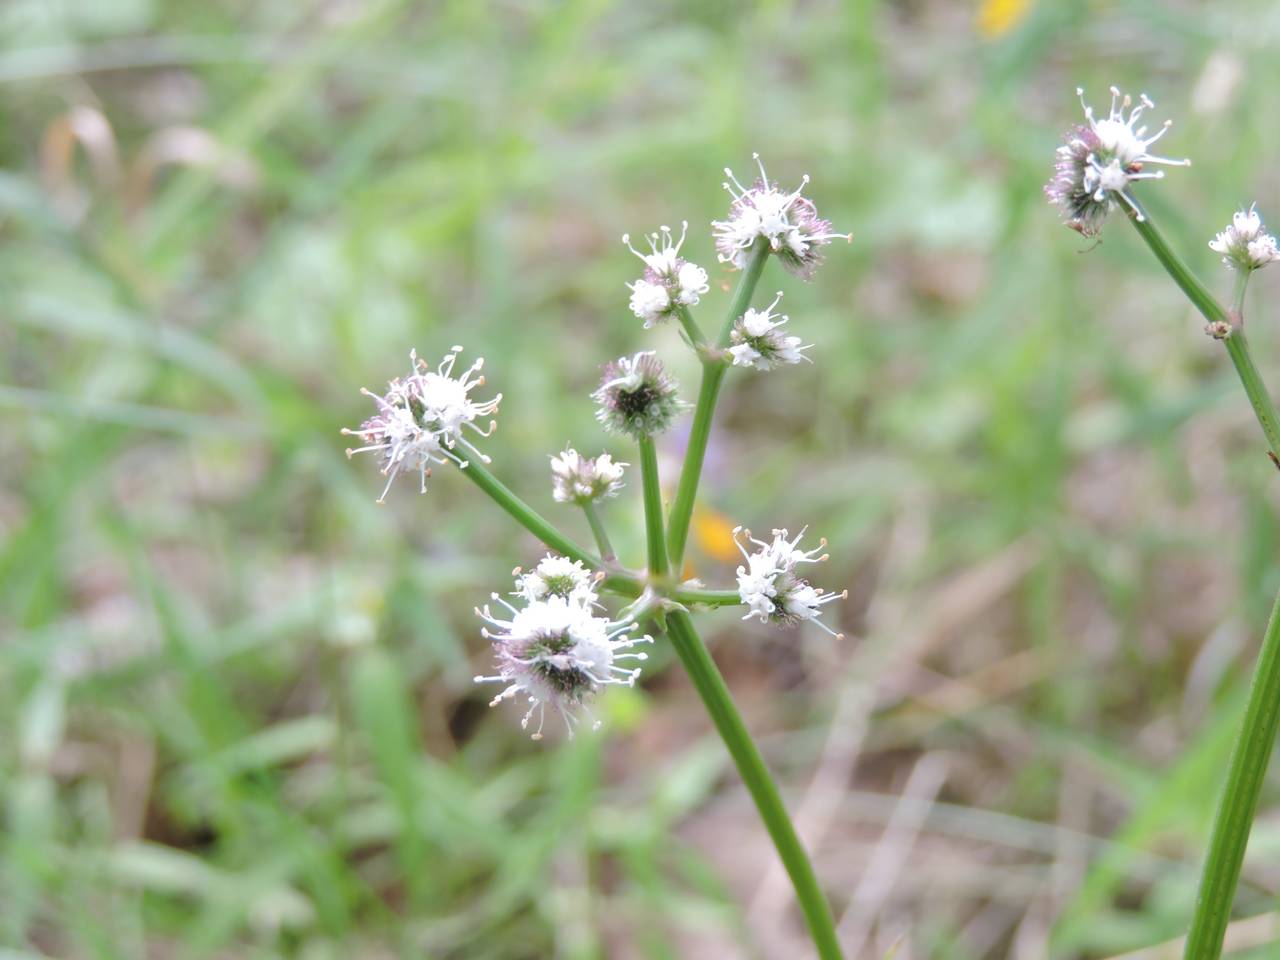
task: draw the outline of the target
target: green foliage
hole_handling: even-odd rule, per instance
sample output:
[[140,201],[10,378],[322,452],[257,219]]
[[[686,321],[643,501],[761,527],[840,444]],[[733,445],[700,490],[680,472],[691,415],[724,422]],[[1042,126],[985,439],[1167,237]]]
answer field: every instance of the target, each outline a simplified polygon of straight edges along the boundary
[[[369,410],[357,392],[461,341],[506,398],[489,451],[496,476],[587,545],[586,521],[550,502],[546,456],[569,439],[584,452],[632,453],[597,429],[588,397],[604,360],[652,346],[692,400],[698,371],[675,326],[644,332],[625,307],[638,264],[617,239],[688,218],[686,255],[709,269],[714,303],[734,277],[715,268],[707,223],[725,210],[720,170],[759,151],[784,185],[808,171],[822,216],[855,234],[808,286],[786,285],[790,330],[817,344],[814,366],[726,377],[700,496],[731,525],[813,527],[832,542],[826,589],[849,587],[844,643],[707,616],[713,649],[794,809],[817,769],[843,771],[814,862],[841,914],[920,754],[946,753],[949,776],[879,917],[873,956],[960,957],[1100,957],[1181,934],[1256,639],[1279,577],[1275,477],[1228,362],[1130,229],[1116,218],[1087,253],[1039,195],[1059,131],[1078,119],[1074,87],[1145,89],[1176,125],[1160,146],[1196,164],[1140,191],[1174,245],[1224,298],[1231,283],[1205,244],[1243,201],[1280,223],[1274,178],[1280,131],[1255,95],[1280,81],[1273,9],[1266,3],[1039,4],[1004,37],[982,38],[967,5],[943,3],[405,3],[12,2],[0,15],[0,724],[0,946],[18,957],[540,957],[796,956],[799,922],[766,897],[771,853],[670,651],[657,651],[643,688],[605,698],[603,737],[533,745],[470,681],[488,662],[471,608],[541,552],[453,470],[438,469],[426,497],[400,483],[380,509],[373,465],[343,458],[344,437]],[[1246,915],[1272,905],[1275,787],[1266,790],[1238,907]],[[1251,292],[1251,344],[1265,381],[1280,376],[1271,304],[1280,278],[1262,270]],[[639,476],[604,515],[618,552],[640,565]],[[695,520],[687,559],[711,587],[729,584],[733,565]],[[680,425],[657,449],[671,501]],[[858,764],[835,762],[863,728]]]

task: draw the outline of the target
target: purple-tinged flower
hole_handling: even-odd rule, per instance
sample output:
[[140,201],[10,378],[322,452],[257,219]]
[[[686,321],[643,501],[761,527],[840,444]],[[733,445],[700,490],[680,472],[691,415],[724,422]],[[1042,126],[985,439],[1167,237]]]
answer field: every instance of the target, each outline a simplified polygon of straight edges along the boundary
[[808,281],[822,260],[819,247],[837,238],[851,240],[851,235],[832,232],[831,223],[819,217],[813,203],[800,194],[810,179],[805,174],[799,188],[790,193],[784,193],[768,178],[758,153],[753,155],[761,174],[750,188],[742,187],[728,167],[725,172],[729,179],[723,185],[733,198],[728,220],[712,222],[719,260],[741,270],[746,266],[750,250],[758,239],[763,237],[786,270]]
[[[475,683],[505,683],[504,689],[491,701],[491,706],[522,695],[530,705],[521,723],[527,729],[536,712],[538,722],[531,738],[541,740],[547,704],[560,713],[572,738],[582,711],[590,717],[589,704],[606,685],[633,685],[642,670],[622,665],[623,661],[644,661],[647,654],[627,652],[638,644],[653,642],[650,636],[629,637],[627,633],[638,625],[633,621],[610,621],[593,613],[590,605],[581,598],[552,595],[517,609],[493,593],[492,599],[506,607],[511,616],[505,620],[494,616],[488,606],[475,612],[496,630],[482,629],[483,635],[492,641],[496,660],[497,675],[475,677]],[[592,728],[598,728],[600,722],[591,717]]]
[[772,313],[783,295],[780,291],[773,302],[763,310],[748,309],[734,324],[729,351],[734,365],[752,367],[759,370],[768,371],[781,364],[793,364],[810,359],[801,352],[813,345],[802,345],[801,337],[782,334],[778,329],[790,319],[785,315],[777,316]]
[[1054,175],[1044,189],[1049,202],[1058,207],[1065,224],[1087,237],[1096,236],[1106,215],[1122,201],[1139,221],[1144,219],[1140,209],[1128,191],[1129,184],[1139,180],[1164,178],[1164,170],[1146,170],[1147,165],[1190,166],[1190,159],[1174,160],[1149,154],[1149,149],[1167,130],[1173,121],[1166,120],[1156,133],[1147,137],[1147,126],[1136,126],[1143,113],[1155,105],[1145,94],[1139,95],[1137,107],[1130,96],[1124,95],[1113,85],[1110,111],[1106,118],[1098,120],[1083,98],[1083,88],[1077,88],[1087,123],[1069,130],[1057,151]]
[[602,382],[591,397],[598,403],[597,420],[608,430],[636,438],[649,437],[667,430],[683,407],[677,396],[677,385],[668,375],[653,351],[643,351],[605,364]]
[[644,254],[631,245],[629,235],[624,234],[622,240],[632,252],[646,264],[642,278],[628,285],[632,292],[629,305],[636,317],[643,320],[646,329],[668,319],[682,306],[696,305],[709,288],[707,274],[704,269],[680,257],[679,252],[686,238],[688,225],[686,220],[682,225],[681,238],[676,242],[669,227],[662,226],[659,233],[650,234],[647,238],[651,249],[650,254]]
[[378,395],[366,389],[360,391],[375,401],[378,410],[356,430],[344,429],[342,433],[360,438],[364,446],[346,450],[348,457],[364,452],[378,453],[382,462],[382,472],[389,478],[377,502],[383,502],[396,476],[403,470],[416,470],[420,476],[420,491],[425,494],[431,463],[455,462],[464,469],[469,463],[455,452],[458,447],[487,464],[490,459],[474,447],[463,431],[466,427],[482,437],[490,436],[497,423],[490,421],[486,428],[476,424],[476,418],[497,413],[501,393],[489,401],[477,402],[468,397],[471,391],[484,383],[481,358],[459,376],[453,377],[452,371],[462,346],[454,346],[434,371],[411,350],[411,371],[407,377],[390,380],[386,394]]

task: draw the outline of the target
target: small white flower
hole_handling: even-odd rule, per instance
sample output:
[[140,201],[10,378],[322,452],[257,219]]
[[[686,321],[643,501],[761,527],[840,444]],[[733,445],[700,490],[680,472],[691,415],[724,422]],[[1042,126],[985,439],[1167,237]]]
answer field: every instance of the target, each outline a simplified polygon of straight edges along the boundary
[[699,302],[700,296],[708,291],[709,287],[707,271],[692,262],[685,261],[680,267],[677,274],[677,283],[678,289],[677,298],[678,302],[684,305],[695,305]]
[[772,312],[783,295],[779,292],[769,307],[763,310],[748,309],[735,323],[731,335],[731,344],[729,351],[734,365],[752,367],[766,372],[781,364],[793,364],[810,359],[801,352],[813,345],[802,345],[801,337],[785,335],[778,329],[790,319],[785,315],[775,318]]
[[1140,221],[1143,215],[1128,193],[1129,184],[1137,180],[1163,178],[1164,172],[1144,169],[1149,164],[1189,166],[1190,160],[1174,160],[1149,154],[1149,149],[1167,130],[1172,122],[1167,120],[1154,135],[1146,136],[1147,126],[1134,127],[1144,111],[1155,105],[1144,93],[1138,97],[1138,106],[1133,106],[1133,99],[1113,86],[1111,106],[1108,116],[1101,120],[1095,118],[1093,110],[1083,99],[1083,88],[1076,88],[1088,124],[1077,126],[1066,135],[1064,144],[1057,149],[1054,175],[1044,189],[1050,203],[1058,206],[1065,224],[1085,236],[1096,236],[1105,217],[1121,200]]
[[[530,705],[521,723],[526,729],[536,712],[539,720],[532,739],[541,739],[548,703],[561,714],[571,738],[579,721],[579,710],[590,715],[589,704],[606,685],[634,685],[641,669],[621,665],[622,660],[644,661],[647,654],[626,652],[638,644],[653,642],[650,636],[631,638],[626,634],[637,625],[634,621],[611,621],[595,615],[584,600],[553,595],[517,610],[494,593],[491,598],[505,607],[512,616],[507,621],[494,616],[488,606],[475,612],[497,630],[482,629],[482,634],[493,642],[498,674],[474,677],[477,683],[497,682],[506,686],[491,702],[493,706],[522,694]],[[592,718],[592,727],[597,729],[600,723]]]
[[551,457],[553,496],[557,502],[573,502],[584,504],[616,496],[624,486],[622,481],[624,470],[629,464],[622,462],[614,462],[610,454],[602,454],[594,458],[582,457],[574,448],[568,448],[556,456]]
[[[747,563],[737,568],[739,595],[748,612],[742,619],[755,618],[788,626],[804,621],[811,621],[833,636],[841,636],[819,620],[820,608],[830,602],[847,597],[847,590],[840,593],[822,593],[797,574],[799,564],[824,562],[828,555],[819,553],[827,544],[823,539],[816,550],[804,551],[798,545],[805,531],[790,540],[787,529],[774,530],[772,542],[758,541],[740,527],[733,530],[735,542]],[[749,553],[737,536],[742,532],[748,541],[760,549]]]
[[1249,271],[1263,266],[1280,258],[1275,237],[1266,232],[1261,219],[1252,205],[1248,210],[1237,211],[1233,216],[1232,223],[1209,243],[1210,248],[1222,255],[1223,263],[1232,269]]
[[632,292],[629,305],[634,315],[643,320],[646,328],[669,319],[680,306],[696,305],[709,288],[706,270],[678,256],[686,237],[688,224],[684,221],[679,241],[674,240],[671,230],[666,225],[647,237],[651,250],[650,254],[644,254],[631,245],[629,235],[623,234],[623,242],[645,265],[645,272],[642,278],[628,285]]
[[516,595],[530,602],[543,600],[551,596],[581,601],[587,604],[594,604],[598,599],[595,590],[596,577],[579,561],[556,555],[548,554],[530,572],[522,572],[519,567],[513,572],[516,577]]
[[431,464],[453,461],[464,469],[468,463],[454,451],[459,446],[484,463],[490,459],[473,446],[462,430],[465,426],[484,438],[490,435],[497,424],[492,421],[485,427],[478,426],[476,418],[497,412],[501,394],[488,401],[478,402],[469,398],[470,391],[484,383],[484,377],[478,375],[483,366],[482,357],[458,377],[451,376],[461,346],[454,346],[434,371],[411,350],[411,370],[408,377],[392,379],[384,396],[365,389],[361,392],[373,399],[379,410],[356,430],[344,429],[343,433],[361,438],[365,446],[346,450],[348,457],[361,452],[378,452],[383,462],[382,472],[389,478],[377,502],[382,503],[396,476],[404,469],[416,469],[420,476],[420,489],[424,494]]
[[629,302],[629,306],[635,316],[643,320],[646,329],[668,318],[672,305],[671,297],[664,285],[641,279],[630,285],[632,292]]
[[790,193],[781,192],[776,183],[770,182],[758,154],[753,154],[761,175],[750,188],[742,187],[729,168],[724,168],[729,181],[722,184],[733,199],[728,220],[712,222],[719,260],[738,269],[745,268],[749,252],[757,239],[764,238],[785,269],[803,279],[809,279],[822,259],[818,247],[838,238],[851,240],[851,235],[832,232],[830,222],[820,218],[813,203],[800,194],[810,180],[805,174],[799,188]]

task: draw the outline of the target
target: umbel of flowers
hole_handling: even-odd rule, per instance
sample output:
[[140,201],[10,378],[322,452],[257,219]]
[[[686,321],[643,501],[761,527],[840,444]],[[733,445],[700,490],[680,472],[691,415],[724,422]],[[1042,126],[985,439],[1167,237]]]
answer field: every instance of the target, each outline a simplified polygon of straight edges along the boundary
[[[1153,103],[1143,94],[1135,101],[1113,87],[1110,111],[1102,120],[1085,104],[1085,124],[1072,129],[1058,149],[1053,175],[1044,189],[1048,200],[1058,208],[1065,224],[1085,236],[1096,236],[1109,212],[1120,207],[1157,259],[1206,322],[1206,332],[1224,345],[1261,428],[1272,464],[1280,468],[1280,416],[1253,360],[1244,327],[1246,291],[1252,273],[1280,258],[1275,237],[1268,233],[1254,205],[1236,212],[1228,225],[1207,243],[1234,276],[1234,291],[1229,308],[1219,301],[1174,250],[1140,204],[1135,189],[1142,181],[1160,179],[1164,172],[1151,166],[1188,166],[1189,160],[1171,160],[1151,154],[1150,147],[1170,128],[1168,120],[1151,136],[1140,120]],[[1183,955],[1186,960],[1219,960],[1251,826],[1280,724],[1280,613],[1279,597],[1263,640],[1237,744],[1232,751]]]
[[411,353],[411,373],[391,381],[381,395],[365,391],[375,404],[373,415],[350,433],[362,441],[353,451],[373,454],[387,479],[380,502],[400,472],[416,471],[422,493],[433,465],[450,463],[552,551],[528,571],[516,568],[512,588],[478,609],[494,667],[475,682],[500,686],[492,705],[518,700],[524,708],[521,724],[540,740],[549,719],[557,718],[571,737],[585,722],[596,728],[592,705],[609,686],[635,686],[648,653],[638,648],[667,642],[680,658],[733,758],[789,873],[821,960],[840,957],[831,912],[771,777],[694,625],[692,614],[717,606],[745,607],[747,617],[784,628],[810,624],[840,636],[818,618],[846,594],[820,590],[801,573],[826,557],[781,530],[745,557],[734,588],[713,589],[678,576],[720,386],[730,368],[769,371],[808,360],[801,336],[782,332],[789,318],[776,313],[781,293],[766,307],[753,306],[753,293],[768,259],[775,259],[787,272],[809,280],[831,241],[849,236],[835,233],[800,187],[788,192],[769,179],[757,156],[759,178],[745,187],[728,171],[731,201],[726,218],[710,225],[721,267],[741,273],[715,337],[705,336],[690,308],[703,307],[711,284],[707,271],[683,255],[690,233],[685,222],[677,239],[666,225],[646,235],[648,253],[622,240],[644,264],[643,274],[628,285],[630,310],[646,329],[676,318],[700,362],[702,379],[676,492],[669,505],[663,499],[655,440],[690,409],[654,349],[641,349],[606,363],[592,398],[603,431],[635,445],[646,539],[645,564],[628,566],[613,551],[603,510],[616,510],[627,464],[608,452],[586,457],[571,445],[550,457],[552,501],[578,507],[591,530],[595,551],[586,549],[509,489],[488,468],[490,458],[473,446],[473,439],[491,435],[499,397],[484,401],[470,395],[483,381],[480,362],[455,377],[456,347],[433,370]]

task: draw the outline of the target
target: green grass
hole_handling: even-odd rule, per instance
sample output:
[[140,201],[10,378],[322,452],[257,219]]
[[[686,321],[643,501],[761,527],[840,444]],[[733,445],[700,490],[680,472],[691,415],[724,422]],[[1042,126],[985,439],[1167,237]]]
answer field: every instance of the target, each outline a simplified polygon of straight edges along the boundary
[[[400,483],[380,509],[372,463],[345,460],[340,432],[367,414],[358,391],[403,371],[411,345],[427,357],[463,342],[507,400],[488,450],[496,475],[585,544],[586,523],[550,502],[546,456],[566,442],[636,460],[597,431],[588,397],[602,361],[647,345],[662,350],[691,400],[698,371],[674,328],[645,332],[627,313],[625,284],[638,270],[618,237],[689,219],[688,254],[712,272],[704,330],[727,301],[705,225],[724,210],[721,166],[745,170],[755,149],[785,185],[809,172],[822,214],[853,234],[807,287],[766,269],[761,292],[784,288],[793,331],[818,345],[813,367],[728,377],[700,491],[717,512],[756,529],[809,524],[832,543],[822,586],[849,590],[838,647],[822,634],[760,630],[724,611],[705,618],[708,639],[793,807],[824,811],[814,861],[842,914],[920,756],[945,756],[948,775],[881,910],[868,957],[906,933],[896,958],[1104,957],[1182,934],[1252,655],[1280,575],[1275,480],[1228,362],[1128,227],[1116,219],[1094,251],[1059,226],[1040,194],[1059,132],[1079,118],[1074,87],[1145,89],[1176,125],[1161,147],[1196,164],[1141,192],[1175,245],[1223,296],[1230,289],[1205,241],[1250,199],[1280,222],[1274,171],[1280,143],[1265,94],[1280,78],[1270,4],[1039,4],[1007,37],[982,39],[965,4],[467,3],[13,2],[0,10],[0,813],[0,945],[17,957],[644,957],[800,955],[799,920],[762,879],[773,853],[670,650],[659,650],[640,690],[606,697],[602,736],[535,744],[470,681],[488,662],[472,607],[540,552],[454,471],[439,470],[426,497]],[[1274,903],[1275,783],[1266,792],[1237,907],[1248,916]],[[1263,270],[1251,290],[1250,339],[1265,380],[1280,376],[1272,316],[1278,279]],[[97,109],[114,133],[116,175],[101,138],[54,163],[69,106]],[[637,565],[644,549],[638,476],[605,515],[618,550]],[[183,141],[200,160],[142,173],[172,127],[206,131]],[[694,570],[718,587],[733,571],[693,539]],[[657,452],[673,489],[679,430]]]

